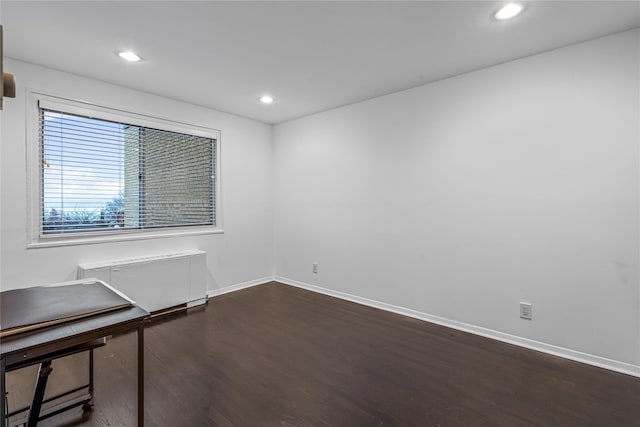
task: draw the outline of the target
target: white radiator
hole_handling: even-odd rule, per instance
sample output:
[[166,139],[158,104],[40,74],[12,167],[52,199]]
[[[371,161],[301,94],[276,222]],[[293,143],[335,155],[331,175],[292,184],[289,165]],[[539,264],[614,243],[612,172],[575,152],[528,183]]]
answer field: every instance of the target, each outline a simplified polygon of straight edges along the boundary
[[180,305],[191,307],[206,302],[206,253],[198,250],[182,252],[154,256],[86,263],[78,265],[78,279],[97,278],[124,293],[147,311],[153,312]]

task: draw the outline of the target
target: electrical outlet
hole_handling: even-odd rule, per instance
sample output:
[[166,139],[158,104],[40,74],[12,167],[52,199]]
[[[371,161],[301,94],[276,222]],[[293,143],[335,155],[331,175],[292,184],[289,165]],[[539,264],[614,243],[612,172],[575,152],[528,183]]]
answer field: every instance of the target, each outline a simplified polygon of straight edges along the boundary
[[312,267],[312,273],[317,274],[318,274],[318,262],[313,262]]
[[520,318],[528,320],[532,320],[532,304],[530,303],[520,302]]

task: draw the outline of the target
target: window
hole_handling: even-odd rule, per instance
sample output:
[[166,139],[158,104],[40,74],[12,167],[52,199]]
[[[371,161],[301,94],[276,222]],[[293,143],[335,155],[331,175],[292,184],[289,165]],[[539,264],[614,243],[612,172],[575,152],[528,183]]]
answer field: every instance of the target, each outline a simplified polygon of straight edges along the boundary
[[164,230],[217,229],[217,206],[218,132],[98,107],[89,108],[81,103],[57,103],[39,98],[37,110],[39,179],[38,240],[128,234]]

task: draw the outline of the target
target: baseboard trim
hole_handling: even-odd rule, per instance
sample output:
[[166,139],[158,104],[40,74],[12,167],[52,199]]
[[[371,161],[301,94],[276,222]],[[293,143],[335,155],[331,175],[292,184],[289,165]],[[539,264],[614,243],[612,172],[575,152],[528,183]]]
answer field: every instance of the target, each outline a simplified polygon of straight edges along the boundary
[[207,298],[211,298],[239,290],[263,284],[273,281],[275,279],[271,276],[269,276],[237,284],[224,287],[219,289],[209,290],[207,292]]
[[640,365],[635,365],[606,358],[574,350],[520,337],[481,327],[393,305],[337,291],[279,276],[275,276],[272,280],[285,284],[316,292],[349,301],[402,315],[463,331],[526,348],[557,356],[571,360],[630,375],[640,378]]

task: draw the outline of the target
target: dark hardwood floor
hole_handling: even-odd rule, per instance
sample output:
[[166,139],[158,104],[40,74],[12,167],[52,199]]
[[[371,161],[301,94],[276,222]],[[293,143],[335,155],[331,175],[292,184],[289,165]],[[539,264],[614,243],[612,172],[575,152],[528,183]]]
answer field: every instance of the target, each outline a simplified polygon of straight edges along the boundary
[[[146,426],[560,426],[640,426],[640,379],[529,350],[277,283],[271,283],[212,298],[206,308],[152,322],[145,331]],[[83,419],[80,410],[67,412],[41,424],[49,426],[135,426],[136,401],[135,376],[135,333],[111,338],[106,346],[96,351],[96,376],[95,411]]]

